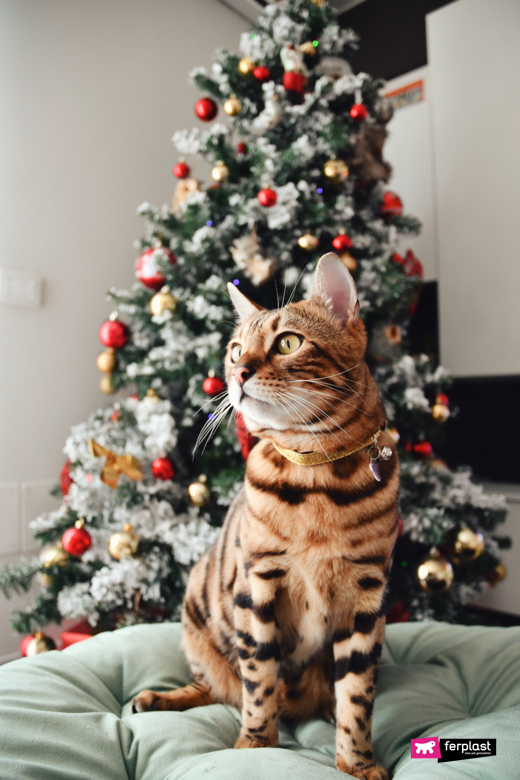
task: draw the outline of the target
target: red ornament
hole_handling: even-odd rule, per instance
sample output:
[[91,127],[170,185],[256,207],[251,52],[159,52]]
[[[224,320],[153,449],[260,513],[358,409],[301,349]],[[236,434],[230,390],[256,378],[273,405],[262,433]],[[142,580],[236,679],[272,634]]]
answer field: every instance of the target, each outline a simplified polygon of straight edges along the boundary
[[173,173],[177,178],[181,179],[185,179],[190,175],[191,171],[190,167],[183,161],[179,161],[173,168]]
[[62,544],[65,551],[74,556],[80,557],[84,552],[90,548],[92,541],[90,533],[82,526],[75,526],[66,530],[62,537]]
[[127,325],[115,319],[114,320],[110,319],[102,324],[99,331],[99,339],[104,346],[115,349],[122,348],[128,341],[130,333]]
[[119,418],[120,414],[119,410],[114,410],[111,416],[111,420],[114,422],[116,422]]
[[270,79],[271,74],[269,68],[262,66],[258,66],[253,69],[253,74],[256,79],[261,82],[264,82]]
[[404,258],[396,252],[392,256],[392,260],[402,266],[404,271],[407,276],[417,276],[422,280],[424,275],[422,265],[418,258],[414,254],[412,250],[408,250]]
[[269,188],[264,189],[260,190],[257,197],[261,205],[267,207],[271,207],[275,205],[277,201],[277,195],[275,191]]
[[358,122],[362,122],[367,118],[368,114],[368,110],[364,104],[354,104],[350,110],[350,115],[352,119]]
[[396,536],[400,537],[402,533],[403,527],[403,523],[401,517],[398,517],[398,535]]
[[164,480],[171,480],[175,475],[175,468],[171,459],[167,457],[158,457],[152,463],[151,468],[153,476],[157,479]]
[[427,441],[423,441],[415,444],[408,442],[405,446],[406,451],[410,453],[414,452],[415,453],[423,457],[428,457],[432,454],[433,450],[431,443]]
[[398,195],[391,191],[386,191],[383,193],[380,211],[381,215],[389,218],[399,216],[402,214],[403,206],[402,202]]
[[288,71],[283,74],[282,81],[284,87],[287,91],[291,91],[299,93],[303,93],[304,90],[307,83],[307,78],[304,74],[293,71]]
[[436,403],[446,405],[444,406],[449,406],[449,399],[447,395],[442,393],[438,393],[436,397]]
[[241,448],[242,457],[246,460],[250,452],[258,440],[249,432],[246,426],[242,415],[238,411],[235,415],[237,438]]
[[87,621],[82,621],[72,626],[66,631],[61,632],[60,638],[62,642],[61,649],[71,646],[71,645],[92,637],[93,631],[92,627],[89,625]]
[[206,97],[197,101],[195,105],[195,112],[198,118],[204,121],[209,121],[213,120],[216,116],[218,111],[218,107],[216,102],[210,98]]
[[202,387],[204,392],[211,396],[217,395],[219,393],[224,389],[225,385],[224,381],[220,378],[215,376],[208,376],[204,381]]
[[70,475],[70,470],[71,462],[67,461],[62,468],[60,474],[60,486],[63,498],[68,495],[70,487],[73,481]]
[[245,143],[241,142],[242,143],[238,143],[236,148],[238,153],[243,155],[247,153],[248,152],[248,148]]
[[353,247],[353,243],[349,236],[345,234],[339,234],[333,239],[332,244],[333,248],[340,252],[345,251]]
[[22,639],[19,648],[20,646],[20,651],[22,655],[22,656],[26,657],[27,653],[27,648],[30,642],[34,639],[34,635],[31,634],[26,636]]
[[175,255],[169,250],[163,247],[154,247],[147,250],[141,254],[137,261],[135,274],[139,281],[147,287],[151,289],[158,290],[164,285],[166,280],[157,263],[157,258],[166,256],[169,261],[172,265],[176,263]]

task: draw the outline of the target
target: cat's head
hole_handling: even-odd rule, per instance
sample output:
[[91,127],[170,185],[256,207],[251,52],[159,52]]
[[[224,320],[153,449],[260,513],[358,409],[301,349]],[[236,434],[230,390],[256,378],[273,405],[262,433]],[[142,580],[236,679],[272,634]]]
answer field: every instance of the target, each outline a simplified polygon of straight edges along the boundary
[[229,343],[225,360],[225,367],[229,398],[233,407],[242,414],[249,430],[261,435],[266,430],[322,433],[343,427],[362,402],[363,391],[359,381],[360,367],[365,367],[366,333],[359,315],[359,304],[354,280],[340,259],[332,253],[321,257],[317,267],[309,300],[288,304],[280,309],[268,311],[249,300],[233,285],[228,285],[230,296],[241,320]]

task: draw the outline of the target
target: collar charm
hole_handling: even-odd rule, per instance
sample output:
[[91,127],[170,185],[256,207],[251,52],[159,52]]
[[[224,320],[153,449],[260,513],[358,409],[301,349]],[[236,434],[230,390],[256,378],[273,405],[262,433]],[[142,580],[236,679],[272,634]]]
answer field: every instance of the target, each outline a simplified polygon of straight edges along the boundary
[[392,449],[388,446],[385,446],[380,449],[377,445],[377,439],[380,433],[380,431],[374,434],[374,442],[368,451],[369,461],[369,468],[375,480],[380,482],[381,478],[379,464],[380,462],[389,460],[393,453]]

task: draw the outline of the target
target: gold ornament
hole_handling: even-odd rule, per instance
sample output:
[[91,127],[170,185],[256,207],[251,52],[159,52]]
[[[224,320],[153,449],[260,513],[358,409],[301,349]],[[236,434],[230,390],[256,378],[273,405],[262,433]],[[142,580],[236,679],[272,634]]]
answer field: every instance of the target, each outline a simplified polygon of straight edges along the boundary
[[193,178],[186,178],[178,181],[172,201],[171,210],[174,215],[181,215],[183,211],[182,205],[188,196],[201,189],[199,181]]
[[358,265],[357,261],[347,252],[345,252],[340,255],[340,259],[349,271],[353,272],[357,269]]
[[205,505],[209,502],[210,494],[208,487],[206,485],[207,478],[205,475],[201,475],[196,482],[189,485],[188,490],[189,497],[191,502],[194,506],[201,507]]
[[451,563],[440,555],[436,549],[430,550],[430,556],[423,561],[419,566],[417,571],[417,575],[420,587],[426,592],[430,594],[436,594],[445,592],[451,586],[454,576],[453,569]]
[[52,638],[39,631],[35,632],[31,641],[26,645],[25,652],[26,656],[29,657],[56,649],[55,643]]
[[125,524],[122,531],[117,532],[110,537],[109,544],[109,551],[113,558],[120,560],[125,557],[131,557],[135,555],[139,546],[140,540],[138,535],[133,530],[133,526],[130,524]]
[[166,310],[173,312],[175,312],[177,305],[177,301],[173,295],[172,295],[168,286],[163,286],[161,290],[154,295],[150,301],[150,310],[153,316],[160,315]]
[[331,159],[326,162],[323,169],[324,175],[333,183],[338,184],[348,179],[349,171],[348,167],[344,161],[340,159]]
[[115,350],[112,348],[108,348],[105,352],[101,352],[98,356],[96,361],[97,367],[100,371],[107,374],[112,373],[116,365],[116,361]]
[[485,545],[483,534],[479,531],[474,531],[468,527],[464,527],[459,530],[456,538],[454,552],[452,559],[455,563],[459,563],[474,560],[480,556],[484,549]]
[[315,236],[308,232],[307,232],[298,239],[298,245],[303,249],[307,251],[312,251],[317,247],[319,243],[319,239]]
[[53,566],[62,566],[67,563],[69,556],[63,548],[60,541],[60,543],[46,547],[39,553],[39,559],[45,568],[49,568]]
[[161,400],[154,388],[149,388],[146,393],[146,396],[154,401],[158,401]]
[[111,374],[105,374],[101,379],[99,383],[99,387],[102,392],[108,395],[114,393],[115,391],[112,384]]
[[316,47],[314,46],[312,41],[306,41],[299,46],[300,51],[305,55],[311,57],[316,55]]
[[37,574],[37,580],[43,588],[44,587],[48,587],[52,584],[52,580],[50,576],[47,574],[41,572]]
[[224,102],[223,107],[224,112],[229,116],[233,117],[239,115],[242,110],[242,102],[233,94]]
[[211,175],[213,180],[217,182],[222,182],[226,181],[229,175],[229,170],[227,166],[222,161],[218,161],[216,165],[212,170]]
[[251,75],[255,67],[254,62],[249,58],[245,57],[239,60],[238,66],[238,70],[241,74],[246,76]]
[[443,459],[435,457],[434,458],[429,459],[428,464],[431,468],[435,468],[439,469],[446,470],[449,468]]
[[111,489],[116,489],[121,474],[125,474],[131,480],[138,481],[143,479],[143,473],[140,461],[136,458],[130,455],[124,455],[118,456],[112,451],[100,445],[92,439],[88,439],[88,443],[90,454],[94,457],[106,457],[105,463],[100,476],[101,481],[108,485]]
[[323,7],[325,0],[310,0],[310,2],[314,5],[319,8]]
[[432,408],[432,417],[439,422],[443,423],[448,419],[450,415],[450,411],[448,406],[444,404],[440,403],[435,403]]
[[499,582],[503,580],[507,575],[507,570],[506,566],[502,563],[498,563],[487,579],[488,583],[492,586],[494,586]]

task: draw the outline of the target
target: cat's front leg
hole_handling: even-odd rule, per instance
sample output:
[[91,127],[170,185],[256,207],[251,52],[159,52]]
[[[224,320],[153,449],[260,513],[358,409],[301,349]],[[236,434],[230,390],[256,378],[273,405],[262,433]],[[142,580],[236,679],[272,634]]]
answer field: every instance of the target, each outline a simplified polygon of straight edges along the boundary
[[279,644],[275,619],[275,614],[277,583],[273,580],[262,579],[260,571],[255,571],[254,565],[250,570],[247,582],[235,588],[234,601],[234,616],[236,639],[242,682],[242,727],[234,748],[272,747],[278,744],[277,715],[277,699],[279,652]]
[[336,712],[337,725],[336,738],[336,765],[338,769],[361,780],[388,780],[388,775],[385,769],[376,763],[372,750],[371,733],[372,710],[385,627],[385,616],[377,612],[359,612],[355,615],[353,628],[337,631],[334,640]]

